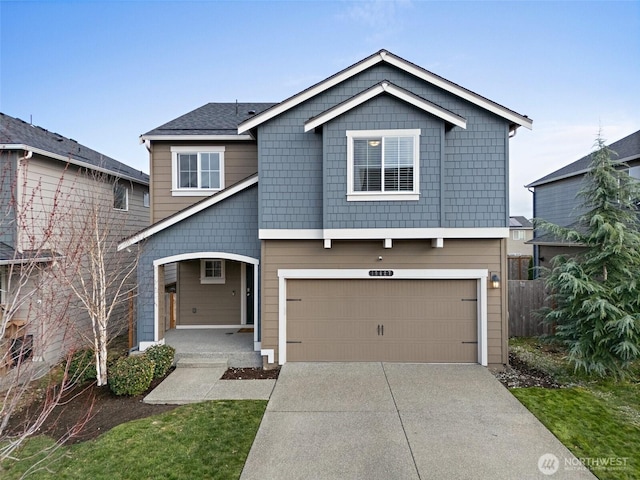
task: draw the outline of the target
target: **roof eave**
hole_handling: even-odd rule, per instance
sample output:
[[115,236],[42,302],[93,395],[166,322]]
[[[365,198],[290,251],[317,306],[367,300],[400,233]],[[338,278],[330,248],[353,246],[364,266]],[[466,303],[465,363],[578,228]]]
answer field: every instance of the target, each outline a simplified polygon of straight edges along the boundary
[[84,168],[107,174],[118,178],[128,180],[140,184],[148,186],[149,182],[128,175],[121,172],[114,171],[106,168],[97,166],[83,161],[70,156],[65,156],[42,149],[30,146],[26,144],[0,144],[0,149],[5,150],[19,150],[30,151],[37,154],[58,160]]
[[140,135],[141,143],[145,141],[190,141],[194,140],[199,141],[242,141],[253,140],[251,135],[199,135],[195,134],[187,135],[148,135]]
[[432,73],[385,50],[376,53],[330,77],[268,109],[252,118],[241,123],[238,127],[238,133],[242,134],[252,129],[291,108],[359,73],[381,62],[386,62],[404,71],[424,80],[506,119],[513,124],[532,129],[532,120],[496,103]]

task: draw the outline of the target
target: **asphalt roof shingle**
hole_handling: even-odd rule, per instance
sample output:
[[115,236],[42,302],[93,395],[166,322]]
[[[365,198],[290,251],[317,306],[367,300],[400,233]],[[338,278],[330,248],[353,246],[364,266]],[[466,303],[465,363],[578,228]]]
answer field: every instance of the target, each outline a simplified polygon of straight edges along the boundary
[[[533,187],[554,181],[563,178],[579,174],[588,170],[592,158],[590,153],[582,158],[551,173],[527,185],[527,187]],[[607,146],[618,155],[611,158],[622,161],[636,158],[640,158],[640,130]]]
[[107,170],[117,176],[125,176],[144,184],[149,184],[149,176],[141,171],[80,144],[76,141],[38,126],[32,125],[20,119],[0,113],[0,148],[10,145],[24,145],[78,161]]
[[176,135],[237,135],[237,128],[240,123],[273,106],[276,103],[241,103],[232,102],[228,103],[209,103],[164,124],[142,135],[143,136]]

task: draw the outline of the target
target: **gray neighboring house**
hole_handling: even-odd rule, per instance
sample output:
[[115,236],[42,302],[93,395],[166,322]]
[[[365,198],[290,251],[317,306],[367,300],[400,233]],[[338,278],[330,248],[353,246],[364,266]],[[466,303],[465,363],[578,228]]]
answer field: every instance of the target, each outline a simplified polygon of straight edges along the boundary
[[[509,227],[508,182],[509,141],[518,127],[532,128],[532,120],[387,51],[382,50],[277,104],[207,104],[141,136],[150,153],[152,225],[120,243],[121,250],[144,240],[146,246],[139,266],[138,337],[140,350],[164,341],[165,331],[171,328],[222,328],[254,324],[254,348],[262,353],[265,364],[283,364],[289,361],[357,361],[452,362],[503,365],[508,362],[506,280]],[[175,289],[177,300],[175,326],[166,320],[162,296],[168,288]]]
[[509,220],[510,235],[507,243],[508,255],[511,256],[533,256],[533,247],[529,244],[525,243],[533,239],[533,224],[525,216],[511,216]]
[[[580,209],[580,201],[577,197],[578,192],[582,189],[584,176],[588,171],[592,160],[591,153],[529,184],[525,187],[533,190],[533,216],[561,226],[573,225],[584,212]],[[534,246],[534,261],[536,266],[549,267],[551,258],[559,254],[574,254],[580,251],[581,246],[574,244],[567,244],[538,229],[534,233],[534,238],[528,242]],[[613,158],[628,165],[629,175],[640,180],[640,130],[608,145],[610,149],[618,154]]]
[[[66,340],[51,340],[57,336],[63,336],[44,314],[36,316],[38,311],[46,311],[47,297],[45,292],[40,291],[28,298],[11,318],[3,316],[7,305],[14,303],[18,296],[15,291],[19,279],[25,279],[19,272],[28,264],[39,263],[39,268],[33,269],[33,277],[40,276],[51,269],[57,257],[65,253],[48,249],[42,220],[56,210],[60,211],[71,206],[77,210],[83,209],[83,195],[94,197],[103,193],[107,199],[113,197],[114,216],[121,220],[118,225],[125,229],[119,233],[119,239],[149,225],[149,176],[142,172],[80,144],[76,141],[0,112],[0,239],[0,314],[2,333],[11,341],[24,337],[29,344],[31,357],[51,364],[56,362],[65,349],[74,347]],[[0,371],[13,361],[7,353],[8,342],[0,336]],[[70,297],[70,293],[57,284],[51,286],[54,297]],[[107,175],[108,182],[95,180],[86,172],[96,172]],[[71,225],[63,224],[65,215],[61,214],[55,225],[62,232]],[[28,278],[23,291],[38,284],[38,278]],[[78,314],[73,320],[79,324],[85,320]]]

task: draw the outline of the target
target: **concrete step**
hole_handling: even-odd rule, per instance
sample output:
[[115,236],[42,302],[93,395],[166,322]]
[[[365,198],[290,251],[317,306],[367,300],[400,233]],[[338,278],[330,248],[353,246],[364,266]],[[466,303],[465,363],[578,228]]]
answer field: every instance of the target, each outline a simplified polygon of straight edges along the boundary
[[225,358],[209,358],[205,357],[199,358],[194,358],[189,357],[178,359],[176,363],[176,368],[212,368],[219,367],[228,368],[228,360]]
[[209,353],[176,353],[176,367],[207,368],[216,366],[235,367],[235,368],[258,367],[262,367],[262,358],[259,352],[213,352]]

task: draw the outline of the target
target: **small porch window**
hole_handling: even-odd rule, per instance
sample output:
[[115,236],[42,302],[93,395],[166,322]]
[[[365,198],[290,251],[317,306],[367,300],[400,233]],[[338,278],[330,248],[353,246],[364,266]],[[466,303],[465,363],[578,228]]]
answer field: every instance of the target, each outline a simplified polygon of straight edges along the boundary
[[128,211],[128,188],[124,185],[118,182],[115,182],[113,188],[113,208],[117,210]]
[[223,259],[201,259],[201,277],[200,279],[202,284],[225,284],[225,263]]

